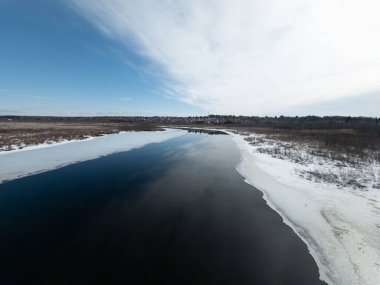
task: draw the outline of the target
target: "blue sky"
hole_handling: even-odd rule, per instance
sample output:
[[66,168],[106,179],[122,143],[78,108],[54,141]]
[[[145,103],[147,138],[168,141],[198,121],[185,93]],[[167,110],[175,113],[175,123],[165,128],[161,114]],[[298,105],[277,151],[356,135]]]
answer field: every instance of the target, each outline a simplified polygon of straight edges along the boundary
[[172,115],[205,114],[200,109],[171,98],[165,93],[158,77],[149,75],[149,62],[135,53],[133,49],[122,46],[106,37],[68,5],[60,1],[26,0],[15,1],[11,0],[1,0],[0,5],[0,114],[63,115]]
[[0,0],[0,114],[39,115],[202,115],[208,114],[265,115],[350,115],[379,116],[380,102],[380,20],[377,14],[380,5],[377,0],[316,1],[310,0],[283,1],[279,0],[194,0],[190,1],[116,0]]

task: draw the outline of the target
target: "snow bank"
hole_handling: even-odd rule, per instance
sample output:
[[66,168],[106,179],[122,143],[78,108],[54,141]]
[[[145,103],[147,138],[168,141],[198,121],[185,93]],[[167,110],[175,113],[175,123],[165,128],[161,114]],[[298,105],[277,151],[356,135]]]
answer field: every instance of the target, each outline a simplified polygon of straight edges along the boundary
[[64,144],[78,142],[91,140],[95,138],[96,137],[89,136],[83,139],[76,139],[68,140],[64,139],[59,141],[46,141],[43,143],[38,144],[34,145],[27,145],[23,144],[19,145],[11,145],[11,150],[8,150],[8,146],[1,148],[0,149],[0,156],[6,154],[25,151],[50,147],[52,147]]
[[378,189],[350,190],[346,188],[342,189],[330,184],[313,182],[302,178],[294,171],[296,167],[295,163],[282,159],[274,158],[267,154],[258,152],[240,135],[230,133],[242,153],[242,160],[236,169],[246,178],[246,182],[254,186],[264,193],[264,197],[268,204],[283,217],[285,223],[293,229],[307,245],[310,252],[316,261],[319,268],[320,278],[330,284],[380,284],[380,194]]
[[150,143],[157,143],[183,135],[187,131],[171,129],[166,129],[165,131],[147,132],[126,132],[81,140],[61,142],[56,144],[45,144],[29,147],[19,150],[4,152],[0,153],[0,183],[6,181],[57,168],[77,162],[88,160],[118,152],[126,151],[143,146]]

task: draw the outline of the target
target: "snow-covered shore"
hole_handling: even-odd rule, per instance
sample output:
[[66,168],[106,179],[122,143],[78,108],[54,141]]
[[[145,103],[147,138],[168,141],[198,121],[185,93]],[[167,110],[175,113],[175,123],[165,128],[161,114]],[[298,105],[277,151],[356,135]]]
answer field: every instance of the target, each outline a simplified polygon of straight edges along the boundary
[[83,140],[67,141],[50,144],[44,144],[28,147],[18,150],[9,151],[0,153],[0,183],[25,176],[50,170],[65,166],[76,162],[88,160],[118,152],[130,150],[134,148],[138,148],[151,143],[158,143],[183,135],[187,131],[174,129],[165,129],[165,131],[145,132],[125,132],[117,134],[112,134],[99,137],[93,137]]
[[306,179],[302,177],[295,171],[299,165],[288,160],[276,158],[266,153],[260,153],[257,148],[245,140],[245,136],[229,132],[232,136],[242,154],[242,160],[236,169],[246,178],[246,182],[261,190],[269,206],[279,213],[287,224],[294,230],[307,245],[319,268],[320,278],[330,284],[379,284],[380,280],[380,190],[375,188],[353,189]]
[[[238,171],[245,177],[247,182],[262,191],[269,206],[279,213],[287,224],[294,230],[307,245],[320,270],[320,278],[330,284],[379,284],[380,276],[380,191],[377,187],[379,176],[376,183],[360,181],[361,185],[365,185],[364,189],[356,189],[303,178],[299,174],[300,165],[290,160],[277,158],[267,153],[258,151],[258,147],[250,144],[242,135],[229,132],[237,145],[242,155],[242,160],[237,167]],[[55,144],[40,145],[17,150],[0,153],[0,183],[6,180],[10,180],[36,173],[50,170],[80,161],[92,159],[113,153],[140,147],[150,143],[157,143],[183,135],[187,131],[174,129],[168,129],[164,131],[152,132],[130,132],[96,137],[78,141],[68,141]],[[333,167],[325,163],[309,167]],[[375,167],[375,172],[380,170]]]

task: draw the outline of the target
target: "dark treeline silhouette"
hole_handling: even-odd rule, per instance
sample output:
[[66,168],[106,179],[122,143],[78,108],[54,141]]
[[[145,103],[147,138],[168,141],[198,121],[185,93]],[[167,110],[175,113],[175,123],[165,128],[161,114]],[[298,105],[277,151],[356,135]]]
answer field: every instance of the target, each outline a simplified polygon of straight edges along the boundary
[[374,130],[380,133],[380,125],[379,118],[361,117],[328,116],[322,117],[315,116],[291,117],[281,116],[277,117],[239,116],[229,116],[211,115],[206,117],[200,117],[174,118],[172,119],[178,123],[187,124],[199,124],[224,125],[248,127],[258,127],[282,129],[352,129],[362,131]]
[[227,133],[222,131],[216,130],[205,129],[189,128],[180,128],[186,130],[190,133],[203,133],[211,135],[227,135]]
[[375,131],[380,133],[380,125],[379,118],[363,117],[337,116],[326,116],[322,117],[314,116],[290,117],[286,116],[270,117],[246,116],[238,116],[211,115],[207,116],[182,117],[160,116],[149,117],[137,116],[112,116],[90,117],[62,117],[40,116],[1,116],[0,121],[8,121],[6,120],[19,121],[48,122],[75,122],[92,123],[96,122],[111,123],[138,123],[168,125],[206,125],[229,126],[254,127],[258,127],[282,129],[352,129],[360,131]]

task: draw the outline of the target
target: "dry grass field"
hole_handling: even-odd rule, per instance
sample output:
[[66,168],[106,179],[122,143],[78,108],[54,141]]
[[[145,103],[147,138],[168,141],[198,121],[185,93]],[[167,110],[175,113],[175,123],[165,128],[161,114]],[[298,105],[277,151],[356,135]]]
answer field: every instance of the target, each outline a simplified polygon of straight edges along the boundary
[[56,121],[47,120],[43,121],[30,119],[31,120],[6,120],[4,119],[0,121],[0,151],[4,151],[22,148],[26,146],[35,145],[43,143],[51,143],[65,140],[84,139],[88,137],[100,136],[106,134],[117,133],[121,131],[146,131],[157,130],[160,128],[144,123],[139,123],[96,121],[77,121],[73,120],[67,121],[62,120]]

